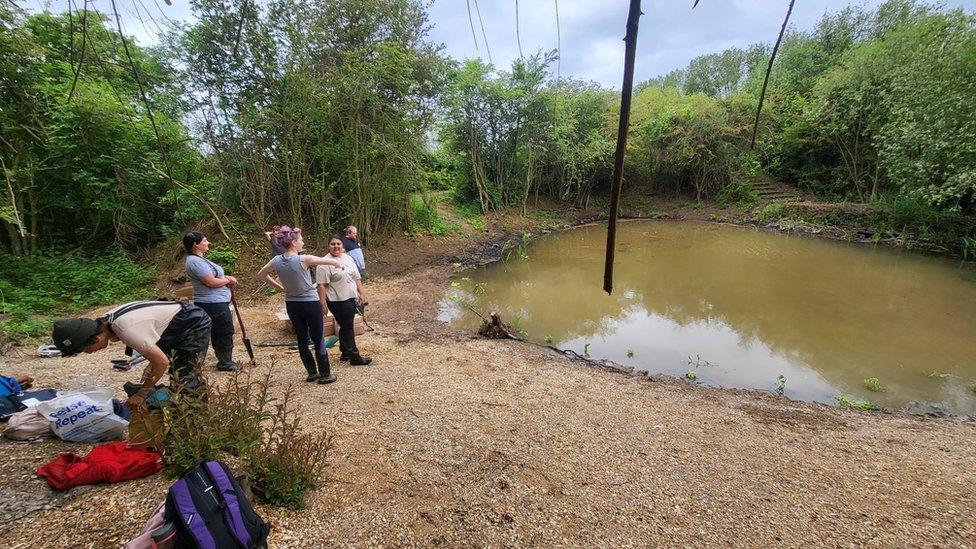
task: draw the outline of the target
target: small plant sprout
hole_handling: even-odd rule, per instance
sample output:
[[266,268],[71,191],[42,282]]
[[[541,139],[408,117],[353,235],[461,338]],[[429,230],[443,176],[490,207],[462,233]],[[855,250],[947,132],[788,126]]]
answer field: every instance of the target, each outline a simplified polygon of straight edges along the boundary
[[868,378],[863,381],[864,387],[868,390],[874,392],[883,392],[885,389],[883,385],[880,382],[878,378]]
[[480,295],[485,295],[487,288],[487,283],[483,282],[475,283],[473,290],[475,294]]
[[696,381],[697,379],[697,372],[694,370],[690,370],[686,372],[685,376],[688,380],[692,381]]
[[840,407],[841,407],[865,411],[878,410],[878,406],[868,400],[859,400],[855,398],[844,395],[836,395],[835,400]]
[[544,339],[545,343],[548,345],[552,345],[554,341],[554,340],[553,336],[549,335],[546,335]]
[[590,356],[589,353],[589,349],[590,343],[585,343],[584,345],[583,356],[588,358]]
[[627,349],[626,354],[627,357],[629,358],[633,358],[635,353],[633,349]]
[[976,393],[976,382],[973,382],[969,384],[969,389],[974,393]]
[[951,377],[951,374],[949,373],[940,372],[936,370],[930,370],[925,373],[926,377],[933,379],[945,379]]
[[458,281],[453,281],[450,283],[451,287],[452,287],[456,288],[461,286],[461,283]]
[[785,392],[786,380],[787,382],[785,375],[781,374],[777,377],[776,391],[778,395],[783,396]]

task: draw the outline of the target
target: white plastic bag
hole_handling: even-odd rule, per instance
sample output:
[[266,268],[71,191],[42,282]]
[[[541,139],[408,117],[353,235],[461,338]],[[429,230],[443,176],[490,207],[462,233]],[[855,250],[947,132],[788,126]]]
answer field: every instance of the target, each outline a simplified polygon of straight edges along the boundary
[[110,389],[103,387],[90,387],[83,389],[64,393],[51,400],[39,403],[36,409],[50,421],[53,432],[62,440],[74,442],[98,442],[123,438],[128,422],[113,412],[112,398],[113,394]]

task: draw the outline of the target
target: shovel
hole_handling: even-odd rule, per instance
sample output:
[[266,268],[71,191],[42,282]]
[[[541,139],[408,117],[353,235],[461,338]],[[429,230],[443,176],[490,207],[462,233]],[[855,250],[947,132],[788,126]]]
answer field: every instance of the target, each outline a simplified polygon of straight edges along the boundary
[[242,340],[243,340],[246,350],[249,356],[251,365],[255,365],[255,357],[251,342],[247,336],[243,321],[237,305],[233,287],[231,287],[230,290],[232,304],[241,329]]

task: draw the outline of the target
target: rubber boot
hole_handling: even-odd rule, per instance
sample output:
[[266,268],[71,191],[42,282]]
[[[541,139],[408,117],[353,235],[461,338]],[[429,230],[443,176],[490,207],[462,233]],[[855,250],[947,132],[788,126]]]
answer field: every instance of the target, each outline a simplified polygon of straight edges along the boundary
[[242,369],[242,364],[233,361],[232,356],[232,349],[228,350],[215,350],[215,354],[218,358],[217,371],[237,371]]
[[327,384],[335,382],[337,379],[335,375],[331,373],[330,365],[327,362],[324,369],[320,366],[319,371],[319,377],[317,381],[320,384]]

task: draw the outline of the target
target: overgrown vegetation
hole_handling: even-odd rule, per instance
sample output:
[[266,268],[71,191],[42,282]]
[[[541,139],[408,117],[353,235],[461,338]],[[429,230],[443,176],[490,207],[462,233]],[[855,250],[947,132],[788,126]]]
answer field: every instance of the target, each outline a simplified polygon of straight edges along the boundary
[[300,420],[292,400],[293,388],[289,385],[281,396],[272,395],[270,383],[272,365],[263,376],[253,379],[250,372],[236,374],[223,386],[209,385],[205,400],[177,398],[164,410],[166,421],[164,461],[168,475],[176,476],[204,459],[219,459],[229,454],[240,460],[253,490],[270,504],[300,508],[304,497],[320,481],[324,462],[331,444],[327,433],[307,433],[300,430]]
[[151,285],[155,278],[155,270],[137,264],[124,253],[115,251],[98,254],[82,251],[66,256],[59,256],[48,252],[18,256],[0,253],[0,338],[19,339],[25,337],[33,337],[49,333],[55,315],[80,311],[104,304],[139,298],[151,297]]

